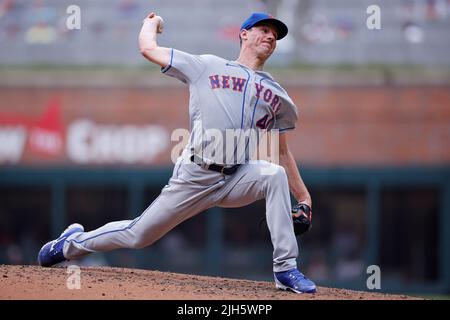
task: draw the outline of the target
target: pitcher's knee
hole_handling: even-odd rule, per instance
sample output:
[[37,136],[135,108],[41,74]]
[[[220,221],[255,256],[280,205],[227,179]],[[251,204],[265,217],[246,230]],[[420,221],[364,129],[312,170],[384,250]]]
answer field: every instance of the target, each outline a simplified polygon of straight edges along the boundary
[[281,183],[285,181],[287,181],[287,176],[285,170],[282,166],[275,164],[272,163],[266,167],[262,168],[261,174],[265,179],[266,180],[272,183]]

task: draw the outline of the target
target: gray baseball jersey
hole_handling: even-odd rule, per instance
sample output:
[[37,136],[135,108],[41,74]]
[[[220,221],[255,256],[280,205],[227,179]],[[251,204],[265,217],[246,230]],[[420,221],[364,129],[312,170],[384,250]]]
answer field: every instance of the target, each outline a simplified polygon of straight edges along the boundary
[[[208,169],[179,157],[175,165],[171,178],[160,194],[146,210],[137,219],[112,222],[90,232],[73,233],[65,242],[63,252],[67,259],[77,258],[93,252],[106,251],[121,248],[141,248],[152,244],[181,222],[213,206],[226,207],[241,207],[260,199],[266,198],[266,218],[273,246],[273,270],[277,272],[286,271],[296,267],[298,248],[292,221],[288,181],[284,167],[265,161],[258,161],[242,164],[233,175],[225,175]],[[278,129],[282,131],[293,129],[297,120],[297,112],[296,107],[283,88],[266,72],[254,71],[243,65],[211,55],[192,55],[172,49],[170,63],[162,72],[179,79],[189,85],[190,94],[189,111],[191,127],[191,138],[184,152],[205,156],[203,134],[212,129],[223,132],[229,129]],[[238,159],[227,156],[223,159],[219,159],[213,154],[206,154],[210,161],[229,164],[246,160],[248,156]],[[238,139],[247,146],[245,135]]]
[[[264,130],[277,129],[281,132],[294,129],[297,121],[297,109],[285,90],[266,72],[253,70],[241,64],[212,55],[192,55],[172,48],[170,64],[161,71],[165,74],[176,78],[188,84],[190,91],[189,109],[191,130],[191,137],[187,148],[189,152],[199,154],[215,163],[224,163],[229,164],[246,162],[255,150],[248,150],[243,154],[226,152],[228,143],[235,142],[226,140],[226,130],[243,129],[236,132],[236,142],[232,148],[238,145],[247,147],[256,145],[247,141],[255,137],[250,134],[249,130]],[[209,140],[208,130],[220,131],[223,145],[223,152],[212,154],[208,152],[207,144]],[[210,148],[211,151],[218,148]]]

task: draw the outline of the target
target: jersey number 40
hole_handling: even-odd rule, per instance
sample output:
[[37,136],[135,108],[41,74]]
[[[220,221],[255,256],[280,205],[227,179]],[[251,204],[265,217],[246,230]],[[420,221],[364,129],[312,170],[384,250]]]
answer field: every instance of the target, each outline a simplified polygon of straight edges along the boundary
[[268,128],[270,124],[273,120],[273,116],[270,116],[269,118],[269,114],[267,114],[264,116],[256,122],[256,126],[261,129],[265,129]]

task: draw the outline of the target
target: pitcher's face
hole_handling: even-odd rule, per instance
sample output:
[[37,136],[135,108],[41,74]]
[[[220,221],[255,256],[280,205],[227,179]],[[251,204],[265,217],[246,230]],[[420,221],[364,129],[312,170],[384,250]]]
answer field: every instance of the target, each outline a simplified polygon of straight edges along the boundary
[[246,41],[243,42],[243,47],[244,45],[248,48],[250,48],[256,52],[257,56],[265,60],[269,58],[274,51],[276,47],[276,40],[277,36],[276,29],[272,25],[268,24],[261,23],[253,27],[249,30],[246,30],[245,35],[241,34],[242,38],[246,37]]

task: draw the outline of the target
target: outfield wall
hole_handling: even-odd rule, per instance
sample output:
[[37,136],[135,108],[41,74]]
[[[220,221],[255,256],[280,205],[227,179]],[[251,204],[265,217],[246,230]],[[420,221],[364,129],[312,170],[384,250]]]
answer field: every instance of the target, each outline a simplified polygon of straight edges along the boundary
[[[188,91],[183,87],[144,89],[127,88],[95,89],[78,87],[61,89],[39,88],[0,88],[0,165],[122,165],[171,166],[170,150],[180,141],[170,141],[171,134],[177,127],[189,130],[188,115]],[[303,86],[286,88],[298,107],[300,117],[297,130],[291,134],[290,145],[295,158],[303,165],[319,167],[354,166],[442,166],[450,163],[450,91],[448,86],[387,86],[345,87],[315,87]],[[15,147],[10,145],[13,140]]]

